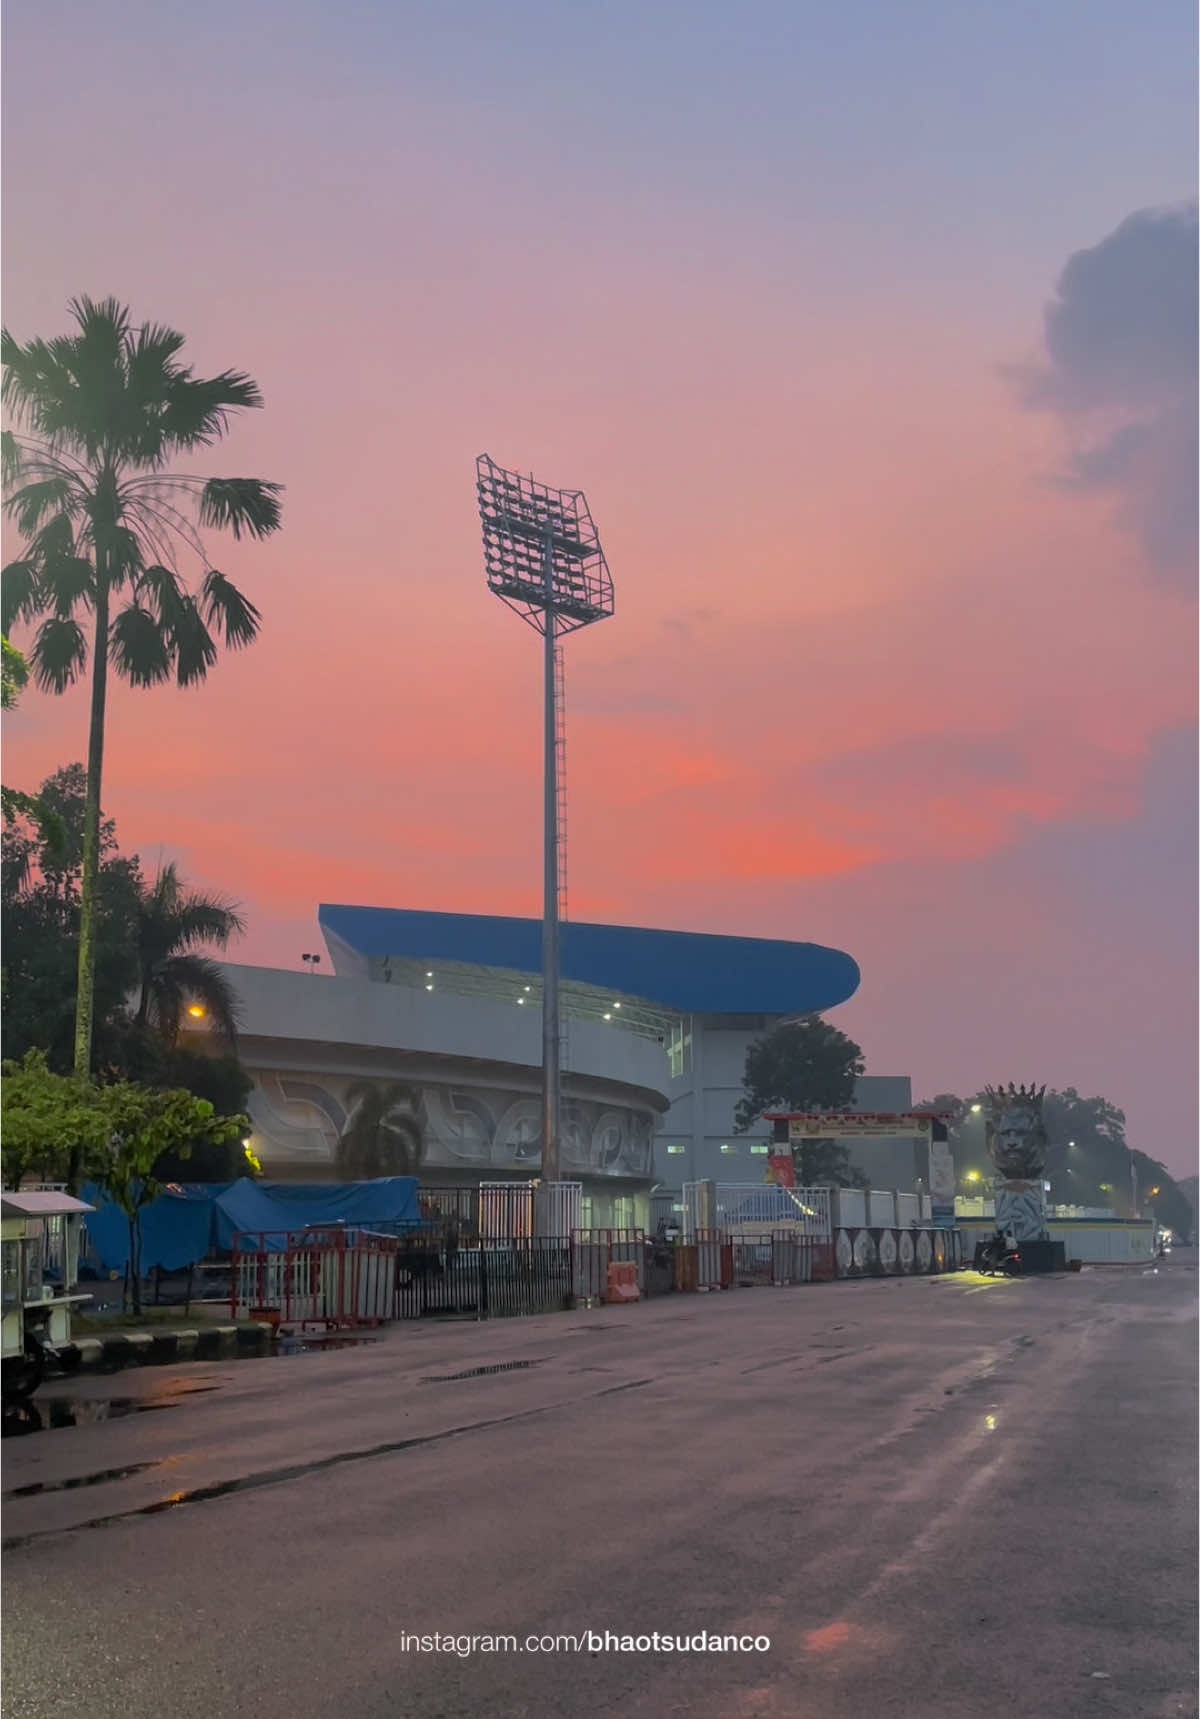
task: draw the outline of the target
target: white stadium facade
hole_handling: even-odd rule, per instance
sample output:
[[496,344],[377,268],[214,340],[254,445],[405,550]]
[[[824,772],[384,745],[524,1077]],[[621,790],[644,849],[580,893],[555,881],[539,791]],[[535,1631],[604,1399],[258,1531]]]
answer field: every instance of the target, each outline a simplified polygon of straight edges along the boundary
[[[255,1082],[248,1106],[254,1128],[247,1145],[270,1180],[313,1183],[341,1179],[337,1146],[364,1080],[387,1083],[420,1132],[422,1182],[448,1186],[536,1177],[541,1125],[541,920],[323,905],[318,916],[334,975],[230,965],[225,970],[241,1001],[238,1055]],[[646,1224],[652,1189],[678,1190],[687,1180],[763,1181],[769,1124],[735,1136],[733,1121],[747,1044],[782,1018],[835,1007],[858,989],[859,969],[847,954],[813,944],[574,923],[563,926],[561,961],[565,1044],[560,1175],[582,1184],[585,1223],[596,1226]],[[861,1084],[859,1108],[899,1111],[912,1101],[907,1080],[870,1079]],[[896,1145],[908,1155],[908,1174],[881,1185],[911,1184],[911,1145]]]

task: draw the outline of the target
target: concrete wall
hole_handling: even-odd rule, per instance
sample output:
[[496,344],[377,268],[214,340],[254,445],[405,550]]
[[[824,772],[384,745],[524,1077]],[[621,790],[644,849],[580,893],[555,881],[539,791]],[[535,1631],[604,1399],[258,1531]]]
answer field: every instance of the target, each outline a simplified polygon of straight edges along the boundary
[[[338,1175],[336,1146],[358,1099],[354,1089],[360,1081],[402,1082],[412,1093],[402,1104],[418,1122],[424,1142],[423,1175],[429,1181],[496,1179],[537,1173],[541,1132],[541,1045],[539,1012],[492,1000],[376,984],[361,978],[326,979],[280,970],[229,966],[225,969],[241,1000],[244,1018],[238,1053],[256,1083],[247,1105],[254,1125],[248,1144],[269,1176],[295,1180],[326,1180]],[[615,1215],[610,1202],[647,1191],[652,1177],[654,1126],[667,1104],[665,1051],[657,1043],[629,1032],[583,1022],[571,1024],[571,1072],[563,1084],[561,1174],[601,1188],[611,1180],[628,1184],[621,1193],[604,1193],[595,1221],[606,1225],[626,1221]]]

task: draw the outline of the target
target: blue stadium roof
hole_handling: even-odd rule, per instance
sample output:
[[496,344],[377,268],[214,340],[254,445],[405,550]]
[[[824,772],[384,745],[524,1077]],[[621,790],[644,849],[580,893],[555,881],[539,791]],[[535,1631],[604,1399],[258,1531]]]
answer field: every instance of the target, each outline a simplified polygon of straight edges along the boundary
[[[830,1008],[854,995],[861,979],[858,965],[848,954],[816,944],[571,922],[562,927],[561,966],[563,979],[651,1002],[688,1014],[797,1014]],[[417,959],[491,967],[528,974],[541,973],[542,920],[322,904],[319,909],[320,928],[365,958]]]

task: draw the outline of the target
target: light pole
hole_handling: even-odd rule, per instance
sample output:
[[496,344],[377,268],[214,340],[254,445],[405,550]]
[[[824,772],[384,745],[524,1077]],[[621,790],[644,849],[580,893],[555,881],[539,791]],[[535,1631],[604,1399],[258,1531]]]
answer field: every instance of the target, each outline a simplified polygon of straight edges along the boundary
[[544,1183],[559,1180],[560,1055],[561,1037],[559,926],[565,909],[565,790],[562,767],[566,738],[562,705],[562,636],[613,614],[613,583],[582,491],[554,489],[516,471],[502,469],[484,453],[477,458],[477,493],[483,536],[485,567],[489,589],[543,635],[544,723],[543,1094],[541,1172]]

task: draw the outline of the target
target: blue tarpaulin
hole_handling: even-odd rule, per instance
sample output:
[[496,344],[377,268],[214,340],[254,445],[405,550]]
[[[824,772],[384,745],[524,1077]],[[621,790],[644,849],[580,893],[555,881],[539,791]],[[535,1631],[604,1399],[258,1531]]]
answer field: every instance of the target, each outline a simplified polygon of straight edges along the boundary
[[[394,1177],[365,1182],[315,1185],[260,1183],[245,1177],[231,1184],[174,1184],[143,1209],[140,1218],[142,1275],[160,1266],[164,1271],[183,1270],[212,1252],[231,1249],[235,1233],[242,1231],[282,1232],[336,1224],[369,1229],[374,1224],[403,1225],[420,1223],[417,1179]],[[126,1214],[95,1187],[87,1187],[82,1197],[97,1208],[84,1218],[89,1240],[106,1269],[124,1272],[129,1260],[129,1226]],[[268,1239],[268,1247],[284,1247],[282,1234]]]
[[[278,1232],[343,1223],[349,1227],[370,1228],[373,1223],[393,1225],[419,1223],[418,1184],[415,1178],[394,1177],[364,1182],[317,1185],[259,1183],[245,1178],[231,1185],[215,1203],[214,1245],[221,1250],[231,1248],[234,1232]],[[283,1247],[282,1236],[274,1244]]]

